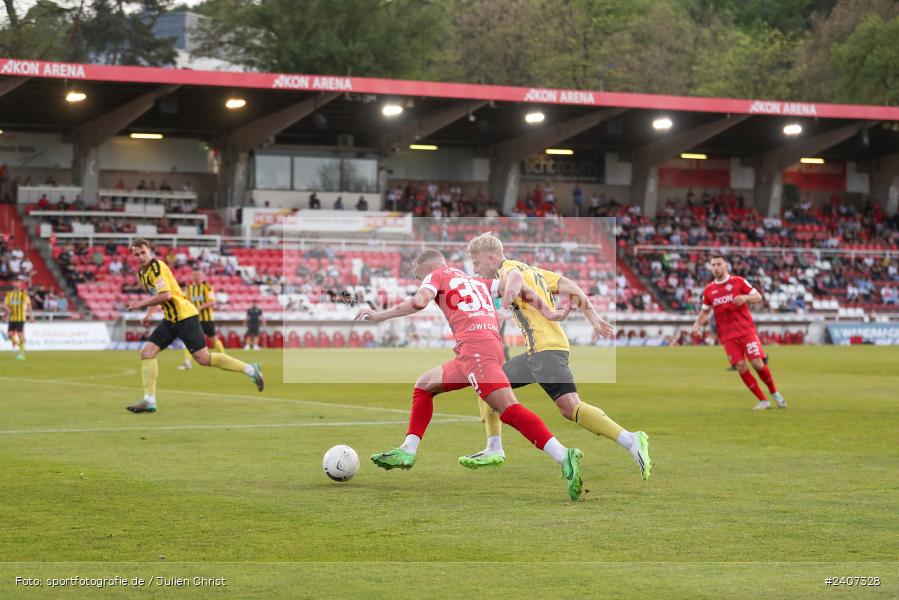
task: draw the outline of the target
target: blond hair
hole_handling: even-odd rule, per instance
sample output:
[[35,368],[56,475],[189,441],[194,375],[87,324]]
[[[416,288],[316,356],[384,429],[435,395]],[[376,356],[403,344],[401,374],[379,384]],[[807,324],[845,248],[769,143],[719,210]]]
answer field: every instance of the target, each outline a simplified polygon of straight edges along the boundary
[[503,254],[503,246],[501,240],[491,232],[487,232],[473,238],[469,243],[466,250],[470,253],[474,253],[486,251],[489,252],[495,252],[501,255]]

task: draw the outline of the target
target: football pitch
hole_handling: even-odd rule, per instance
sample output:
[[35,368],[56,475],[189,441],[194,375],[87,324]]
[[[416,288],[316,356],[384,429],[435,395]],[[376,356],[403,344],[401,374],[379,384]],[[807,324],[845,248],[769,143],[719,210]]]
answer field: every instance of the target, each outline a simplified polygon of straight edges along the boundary
[[[627,452],[563,419],[537,386],[518,390],[518,399],[540,414],[563,443],[584,450],[585,501],[570,503],[555,463],[505,426],[506,465],[493,470],[471,471],[459,467],[457,457],[483,448],[484,434],[471,389],[437,397],[434,417],[412,471],[382,471],[367,456],[400,444],[405,434],[412,383],[283,384],[281,354],[273,351],[233,353],[262,363],[268,383],[263,395],[243,376],[208,369],[176,370],[181,352],[161,354],[157,414],[129,414],[123,408],[140,397],[137,352],[34,352],[18,363],[9,352],[0,358],[0,596],[50,594],[50,579],[121,577],[144,588],[144,596],[271,598],[390,597],[738,598],[855,596],[868,598],[899,597],[899,347],[770,347],[771,368],[790,408],[753,413],[754,399],[727,367],[721,348],[618,349],[616,384],[582,384],[580,395],[629,429],[649,432],[655,471],[645,483]],[[320,469],[323,451],[340,442],[357,449],[363,466],[354,480],[343,485],[329,481]],[[449,350],[365,350],[366,368],[440,363]],[[344,365],[348,382],[354,368],[340,351],[320,351],[303,357],[309,371]],[[75,596],[131,597],[136,589],[107,582],[105,589],[66,583]],[[828,589],[825,578],[879,577],[878,587]],[[598,348],[574,348],[579,357],[605,357]],[[40,579],[42,586],[25,587],[16,577]]]

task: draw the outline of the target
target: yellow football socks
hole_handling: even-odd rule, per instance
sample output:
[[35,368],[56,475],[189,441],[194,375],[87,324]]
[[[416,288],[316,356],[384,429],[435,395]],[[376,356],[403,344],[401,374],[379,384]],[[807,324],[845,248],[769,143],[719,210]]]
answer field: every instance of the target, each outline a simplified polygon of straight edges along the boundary
[[582,427],[596,434],[617,442],[619,436],[624,430],[622,427],[607,417],[600,408],[581,402],[575,407],[572,420]]
[[236,372],[241,372],[246,373],[249,365],[233,357],[226,354],[213,352],[209,354],[211,358],[210,365],[221,369]]
[[216,337],[215,336],[213,346],[213,352],[224,354],[225,353],[225,349],[222,342],[220,338]]
[[478,401],[481,420],[485,427],[488,438],[494,436],[501,436],[501,421],[499,415],[483,400],[479,398]]
[[156,391],[156,385],[158,374],[158,363],[156,358],[142,360],[142,379],[145,396],[155,397]]
[[183,349],[184,360],[186,363],[190,363],[192,359],[192,357],[191,353],[185,348]]

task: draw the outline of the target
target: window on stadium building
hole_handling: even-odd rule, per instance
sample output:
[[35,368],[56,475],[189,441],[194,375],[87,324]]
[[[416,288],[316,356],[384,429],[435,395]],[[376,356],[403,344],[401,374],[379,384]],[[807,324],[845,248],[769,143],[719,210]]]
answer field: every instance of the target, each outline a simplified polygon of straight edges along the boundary
[[291,160],[289,156],[264,155],[257,155],[255,158],[255,187],[258,189],[287,190],[291,190]]
[[324,191],[341,191],[341,160],[337,158],[294,156],[293,161],[294,177],[293,188],[297,190]]
[[378,162],[376,158],[350,158],[296,155],[256,154],[253,171],[253,186],[257,189],[367,193],[378,192]]

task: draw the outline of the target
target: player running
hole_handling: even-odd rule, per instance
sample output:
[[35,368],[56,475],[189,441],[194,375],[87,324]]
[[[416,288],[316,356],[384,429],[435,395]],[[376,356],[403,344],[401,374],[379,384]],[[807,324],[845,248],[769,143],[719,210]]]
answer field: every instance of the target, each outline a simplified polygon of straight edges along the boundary
[[[642,479],[649,480],[652,471],[648,435],[643,431],[630,432],[610,419],[602,410],[581,400],[569,366],[569,341],[559,323],[547,318],[530,300],[532,295],[521,297],[520,290],[527,289],[548,306],[553,306],[553,293],[566,294],[582,311],[594,329],[596,337],[610,337],[613,332],[612,326],[598,316],[583,289],[571,280],[557,273],[505,258],[501,240],[489,232],[471,239],[468,248],[475,270],[484,277],[498,277],[503,284],[502,307],[510,309],[524,336],[527,350],[504,363],[503,370],[514,389],[537,382],[555,403],[563,416],[591,432],[616,442],[630,453],[640,468]],[[481,417],[487,431],[488,441],[484,451],[459,458],[460,464],[472,469],[503,464],[505,457],[501,441],[501,425],[492,409],[479,402]]]
[[442,254],[435,250],[426,250],[417,257],[413,266],[415,276],[423,279],[414,297],[384,311],[361,309],[355,319],[380,322],[388,319],[410,315],[424,309],[433,299],[447,318],[456,341],[455,358],[421,375],[415,383],[409,427],[405,441],[400,447],[370,456],[373,462],[384,469],[410,469],[414,464],[418,447],[433,414],[433,397],[438,394],[471,386],[488,405],[499,414],[502,421],[514,427],[533,444],[553,458],[562,467],[562,475],[567,481],[569,497],[576,501],[582,492],[580,465],[583,455],[578,448],[567,448],[556,439],[538,416],[517,402],[508,380],[502,370],[503,353],[489,284],[497,284],[473,277],[447,265]]
[[16,355],[16,360],[25,360],[25,337],[24,328],[26,319],[33,323],[34,319],[31,302],[27,289],[27,285],[23,280],[16,284],[14,288],[6,293],[3,304],[0,305],[0,309],[8,318],[8,336],[14,347],[18,347]]
[[128,310],[135,310],[146,307],[147,311],[142,320],[142,325],[147,328],[157,307],[162,307],[164,317],[162,322],[156,327],[140,351],[144,397],[141,401],[126,408],[133,413],[156,412],[156,384],[158,373],[158,365],[156,357],[161,350],[169,346],[176,337],[181,339],[196,361],[203,366],[212,366],[225,370],[244,373],[254,382],[261,393],[264,387],[264,379],[258,362],[249,365],[228,355],[207,351],[205,338],[199,322],[198,310],[183,294],[179,285],[166,264],[156,258],[148,241],[137,237],[130,245],[131,253],[139,265],[138,280],[152,298],[141,301],[133,301],[128,304]]
[[712,254],[710,265],[715,280],[705,287],[703,293],[703,306],[692,328],[693,335],[700,335],[713,310],[719,338],[731,365],[736,367],[744,383],[759,401],[754,410],[765,410],[771,408],[771,403],[766,398],[758,383],[746,364],[747,357],[768,388],[772,398],[779,408],[786,408],[786,401],[776,388],[771,372],[766,363],[766,357],[757,333],[748,305],[762,303],[762,296],[744,278],[730,275],[728,264],[722,254]]
[[[203,271],[195,270],[192,275],[192,283],[186,286],[185,292],[187,297],[194,305],[199,313],[200,326],[205,336],[213,341],[213,351],[224,354],[225,350],[222,340],[216,333],[213,309],[216,303],[213,286],[204,280]],[[191,354],[185,346],[184,352],[184,362],[178,368],[182,370],[188,370],[192,368]]]

